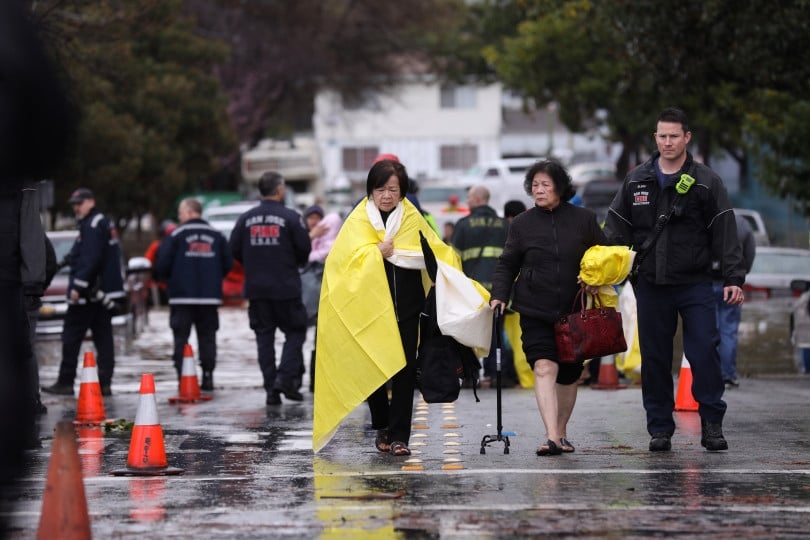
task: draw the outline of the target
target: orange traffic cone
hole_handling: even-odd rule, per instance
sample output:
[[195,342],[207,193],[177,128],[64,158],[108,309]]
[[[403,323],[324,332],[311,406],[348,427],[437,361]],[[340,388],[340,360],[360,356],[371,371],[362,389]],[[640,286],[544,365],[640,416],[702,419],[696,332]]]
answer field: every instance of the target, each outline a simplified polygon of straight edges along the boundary
[[682,360],[679,377],[674,410],[679,411],[698,411],[699,407],[693,396],[692,391],[693,378],[689,362],[684,354]]
[[207,394],[205,395],[201,394],[196,369],[196,364],[191,345],[187,343],[184,348],[184,352],[182,370],[179,385],[179,395],[174,397],[169,397],[169,403],[192,403],[198,401],[204,401],[211,400],[212,396]]
[[127,468],[113,471],[112,475],[143,476],[170,475],[182,474],[185,470],[172,467],[168,467],[163,436],[163,432],[158,420],[154,378],[152,374],[147,373],[142,375],[140,387],[140,401],[133,429],[127,463]]
[[91,350],[84,353],[84,360],[79,395],[77,402],[76,420],[73,423],[77,425],[97,425],[103,423],[105,419],[105,412],[94,353]]
[[37,539],[49,539],[58,538],[75,540],[92,538],[86,499],[74,429],[73,425],[67,421],[60,421],[56,426],[51,458],[49,465],[40,518]]
[[614,356],[612,355],[601,357],[600,362],[598,378],[597,383],[591,385],[591,389],[609,390],[626,389],[626,385],[619,384],[618,376],[618,372],[615,366]]

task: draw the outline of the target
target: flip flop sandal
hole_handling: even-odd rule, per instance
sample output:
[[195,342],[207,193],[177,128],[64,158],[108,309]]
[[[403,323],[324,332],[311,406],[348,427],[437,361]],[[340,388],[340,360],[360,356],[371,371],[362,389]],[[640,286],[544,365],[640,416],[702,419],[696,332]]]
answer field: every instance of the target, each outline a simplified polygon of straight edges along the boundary
[[561,448],[551,440],[547,440],[544,444],[539,447],[536,452],[536,455],[543,456],[560,455],[562,452]]
[[375,446],[378,451],[387,453],[391,451],[391,447],[388,442],[388,434],[386,429],[377,430],[377,434],[375,440]]
[[407,456],[411,455],[411,452],[405,443],[400,441],[393,441],[390,446],[390,453],[395,456]]
[[563,453],[571,453],[575,451],[575,448],[566,437],[561,437],[560,440],[560,448]]

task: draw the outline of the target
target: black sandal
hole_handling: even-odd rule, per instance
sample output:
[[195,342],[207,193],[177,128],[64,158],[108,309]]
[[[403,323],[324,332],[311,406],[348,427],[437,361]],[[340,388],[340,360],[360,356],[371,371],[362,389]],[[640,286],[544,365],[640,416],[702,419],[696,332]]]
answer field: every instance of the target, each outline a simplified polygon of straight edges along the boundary
[[547,440],[544,444],[539,447],[536,452],[536,455],[543,456],[560,455],[562,452],[561,448],[551,440]]
[[566,453],[571,453],[575,451],[575,447],[572,444],[567,438],[561,436],[560,441],[560,446],[561,452]]
[[386,429],[377,430],[377,434],[375,440],[375,446],[378,451],[388,453],[391,449],[391,448],[388,442],[388,433]]
[[407,456],[411,455],[411,452],[405,443],[401,441],[393,441],[390,446],[390,453],[395,456]]

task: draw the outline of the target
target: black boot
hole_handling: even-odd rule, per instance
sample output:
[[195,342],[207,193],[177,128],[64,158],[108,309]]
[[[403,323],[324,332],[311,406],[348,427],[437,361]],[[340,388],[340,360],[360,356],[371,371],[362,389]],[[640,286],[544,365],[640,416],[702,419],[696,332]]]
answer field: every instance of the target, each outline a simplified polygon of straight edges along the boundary
[[722,424],[718,422],[701,421],[702,430],[701,445],[710,451],[728,450],[728,444],[723,435],[722,428]]
[[203,371],[202,382],[200,386],[201,390],[210,391],[214,390],[213,380],[213,376],[212,371]]

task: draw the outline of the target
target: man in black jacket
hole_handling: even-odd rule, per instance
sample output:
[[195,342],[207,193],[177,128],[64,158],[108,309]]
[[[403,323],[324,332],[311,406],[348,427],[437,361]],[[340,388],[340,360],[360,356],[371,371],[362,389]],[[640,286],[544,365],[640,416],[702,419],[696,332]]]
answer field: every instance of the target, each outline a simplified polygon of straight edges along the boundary
[[[281,404],[280,394],[293,401],[302,401],[303,397],[299,390],[303,368],[303,347],[307,330],[307,313],[302,301],[302,292],[299,268],[306,265],[311,248],[308,232],[300,214],[284,206],[285,184],[284,178],[276,172],[267,172],[259,179],[258,188],[263,198],[261,204],[243,214],[236,222],[230,240],[233,257],[243,265],[245,274],[244,296],[249,299],[249,322],[256,335],[259,362],[267,395],[266,402],[269,406]],[[276,368],[275,339],[276,328],[286,335],[279,366]]]
[[[470,187],[467,193],[467,203],[470,210],[470,214],[462,218],[455,225],[451,243],[460,256],[464,273],[491,291],[493,274],[498,258],[502,252],[507,239],[508,227],[506,220],[498,216],[496,211],[489,206],[490,194],[488,187],[479,184]],[[496,373],[496,358],[495,336],[493,336],[493,345],[488,356],[483,359],[484,379],[494,380]],[[502,387],[510,387],[516,385],[517,375],[512,362],[503,364]]]
[[718,338],[712,280],[712,261],[719,261],[718,271],[723,283],[723,300],[729,304],[740,305],[744,300],[743,292],[744,272],[734,216],[722,180],[709,168],[695,161],[686,148],[691,139],[687,117],[680,109],[666,109],[659,115],[655,137],[658,149],[650,159],[630,172],[609,208],[604,231],[610,243],[633,246],[638,251],[637,260],[641,259],[634,285],[637,302],[639,341],[642,361],[642,392],[650,440],[649,451],[669,451],[675,427],[672,369],[674,336],[679,315],[684,321],[683,348],[694,375],[692,393],[698,403],[702,426],[701,444],[710,452],[729,448],[722,431],[722,422],[727,407],[723,399],[724,387],[717,348]]
[[198,199],[186,198],[178,205],[178,217],[181,224],[161,243],[156,260],[155,275],[160,279],[168,281],[168,293],[170,309],[170,323],[174,339],[173,358],[179,381],[181,376],[184,351],[193,325],[197,336],[199,358],[203,373],[201,390],[213,391],[213,373],[216,363],[216,333],[219,328],[218,306],[222,303],[222,281],[234,262],[224,236],[201,218],[202,207]]
[[77,369],[78,357],[85,334],[90,328],[96,351],[99,381],[102,395],[111,396],[111,382],[115,363],[112,317],[117,301],[124,299],[122,257],[117,232],[111,222],[96,209],[93,192],[86,188],[79,188],[73,192],[69,200],[79,223],[79,235],[64,263],[71,265],[67,292],[68,308],[63,324],[62,341],[62,358],[58,379],[52,386],[42,387],[45,392],[62,395],[74,395],[74,382]]

